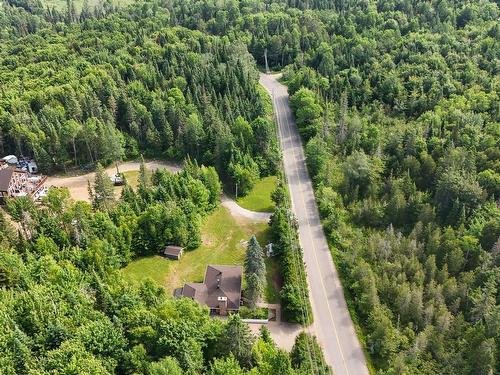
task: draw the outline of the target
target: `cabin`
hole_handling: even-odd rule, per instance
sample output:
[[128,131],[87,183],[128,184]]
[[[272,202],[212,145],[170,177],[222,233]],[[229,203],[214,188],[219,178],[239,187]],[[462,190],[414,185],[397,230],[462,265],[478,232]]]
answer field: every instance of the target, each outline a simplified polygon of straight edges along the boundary
[[177,260],[178,260],[182,257],[184,249],[182,247],[176,246],[166,246],[161,252],[164,256],[170,259]]
[[28,183],[28,174],[26,171],[9,167],[0,169],[0,200],[5,203],[5,198],[8,197],[24,196],[28,195],[27,187]]
[[206,271],[203,283],[186,283],[180,292],[181,296],[195,300],[199,303],[209,307],[211,314],[217,314],[222,316],[239,311],[241,303],[242,279],[243,269],[241,266],[223,265],[208,265]]

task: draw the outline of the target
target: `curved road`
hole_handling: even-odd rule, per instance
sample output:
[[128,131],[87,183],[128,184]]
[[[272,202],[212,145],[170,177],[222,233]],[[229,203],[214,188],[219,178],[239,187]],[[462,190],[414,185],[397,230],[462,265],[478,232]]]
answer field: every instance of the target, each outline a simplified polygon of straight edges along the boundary
[[261,74],[260,82],[272,96],[284,161],[284,167],[288,182],[292,203],[292,207],[299,224],[299,235],[300,243],[304,253],[310,297],[314,316],[314,324],[313,329],[324,351],[327,363],[331,366],[335,375],[369,375],[363,352],[356,335],[345,300],[342,287],[329,250],[320,220],[311,182],[307,169],[305,158],[300,137],[290,108],[287,87],[279,83],[276,76]]
[[[80,200],[89,201],[90,198],[88,194],[87,181],[93,181],[95,177],[95,172],[91,172],[86,174],[73,176],[49,176],[46,183],[47,186],[67,187],[69,189],[71,196],[74,200]],[[222,195],[221,200],[222,205],[228,209],[233,216],[237,216],[260,222],[268,222],[271,216],[271,213],[251,211],[240,206],[233,200],[226,195]],[[152,171],[159,168],[166,168],[173,173],[181,170],[181,166],[173,163],[157,160],[145,161],[145,167]],[[140,162],[134,161],[128,161],[120,164],[119,167],[120,172],[137,171],[140,169]],[[116,166],[111,166],[106,169],[106,173],[111,177],[116,173]]]

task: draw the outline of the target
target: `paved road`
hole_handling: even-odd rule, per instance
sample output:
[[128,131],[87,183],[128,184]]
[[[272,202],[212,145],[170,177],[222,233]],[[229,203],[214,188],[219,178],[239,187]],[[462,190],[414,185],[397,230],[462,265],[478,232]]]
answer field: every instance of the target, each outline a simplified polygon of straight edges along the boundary
[[310,178],[306,166],[305,158],[300,137],[289,104],[289,100],[286,86],[279,83],[275,76],[261,74],[260,82],[272,96],[279,130],[279,135],[283,152],[284,166],[291,195],[292,207],[299,224],[299,236],[301,245],[303,249],[314,319],[314,325],[313,329],[324,350],[327,363],[331,366],[335,375],[369,375],[364,356],[355,332],[353,324],[348,311],[340,281],[331,256],[321,224]]
[[260,222],[268,222],[271,216],[271,213],[261,212],[252,211],[244,208],[239,205],[233,200],[224,194],[221,199],[221,204],[225,207],[230,211],[233,216],[238,216]]

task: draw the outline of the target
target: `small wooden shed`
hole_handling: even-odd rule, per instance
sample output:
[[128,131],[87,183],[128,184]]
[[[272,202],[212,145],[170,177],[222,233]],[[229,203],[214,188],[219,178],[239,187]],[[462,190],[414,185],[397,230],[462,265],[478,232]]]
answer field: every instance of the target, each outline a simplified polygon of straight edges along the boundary
[[178,260],[180,259],[182,255],[184,250],[182,247],[178,246],[166,246],[161,252],[164,256],[170,259]]

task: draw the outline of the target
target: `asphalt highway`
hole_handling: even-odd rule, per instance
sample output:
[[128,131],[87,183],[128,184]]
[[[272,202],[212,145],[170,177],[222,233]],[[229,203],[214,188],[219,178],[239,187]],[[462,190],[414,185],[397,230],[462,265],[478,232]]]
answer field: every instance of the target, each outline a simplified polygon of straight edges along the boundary
[[272,96],[275,113],[283,155],[285,172],[287,177],[292,203],[292,209],[298,221],[300,243],[304,253],[304,260],[306,267],[308,284],[314,319],[312,330],[317,337],[323,349],[327,363],[331,366],[335,375],[369,375],[363,351],[357,338],[344,296],[343,290],[329,250],[320,220],[311,181],[308,172],[301,140],[289,103],[287,87],[279,83],[276,76],[261,74],[260,82]]

